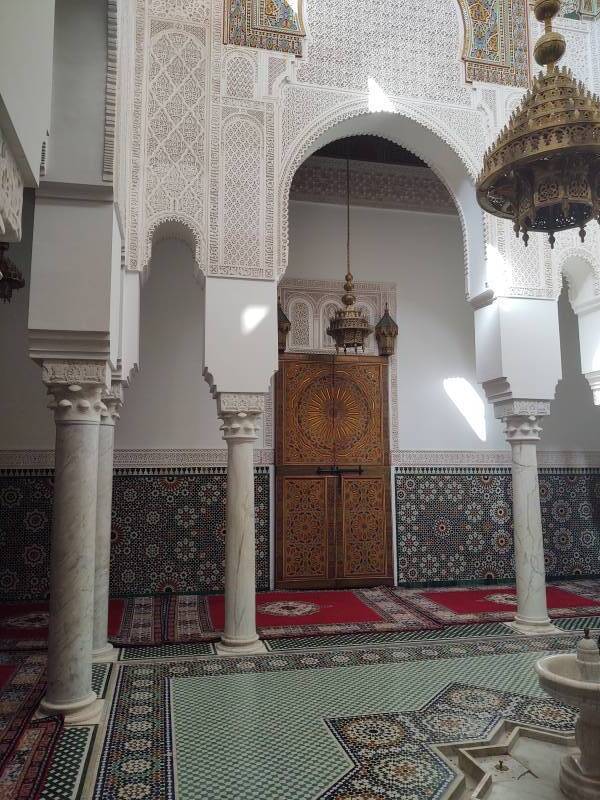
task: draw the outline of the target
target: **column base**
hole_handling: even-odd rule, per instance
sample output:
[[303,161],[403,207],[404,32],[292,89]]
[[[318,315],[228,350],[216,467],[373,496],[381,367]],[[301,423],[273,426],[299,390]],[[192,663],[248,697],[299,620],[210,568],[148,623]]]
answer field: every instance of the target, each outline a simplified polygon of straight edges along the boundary
[[107,642],[104,647],[92,650],[92,658],[93,662],[110,662],[118,660],[118,649],[113,646],[112,644]]
[[513,621],[504,623],[509,627],[519,633],[526,635],[538,635],[558,633],[564,633],[558,628],[551,622],[550,618],[543,620],[533,620],[521,618],[517,615]]
[[587,776],[582,772],[578,762],[578,755],[569,755],[564,757],[561,763],[561,768],[559,780],[560,787],[564,795],[571,800],[598,800],[600,797],[600,779]]
[[232,656],[263,653],[267,652],[266,648],[263,642],[258,638],[248,641],[248,640],[236,642],[236,641],[223,638],[219,641],[215,643],[215,649],[218,655]]
[[85,725],[92,725],[99,724],[101,720],[104,707],[104,701],[97,698],[96,692],[92,691],[89,695],[81,700],[70,703],[53,703],[44,698],[40,703],[37,714],[41,716],[55,715],[59,714],[64,716],[64,722],[65,726]]

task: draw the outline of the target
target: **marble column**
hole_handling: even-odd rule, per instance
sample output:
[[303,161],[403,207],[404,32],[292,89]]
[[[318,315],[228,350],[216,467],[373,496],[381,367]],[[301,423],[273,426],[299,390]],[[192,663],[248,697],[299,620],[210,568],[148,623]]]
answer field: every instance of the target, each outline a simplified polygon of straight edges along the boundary
[[223,637],[216,647],[219,652],[225,654],[260,652],[263,648],[256,631],[255,594],[256,590],[255,567],[255,515],[253,445],[257,438],[259,418],[264,409],[264,396],[249,394],[222,394],[217,395],[218,413],[223,423],[221,428],[228,450],[226,538],[225,543],[225,621]]
[[105,408],[101,414],[99,430],[97,504],[95,553],[93,644],[93,660],[111,660],[115,649],[108,641],[108,622],[112,501],[114,441],[115,422],[119,417],[119,410],[122,404],[122,388],[120,382],[112,382],[111,391],[102,393],[102,398]]
[[98,447],[100,417],[104,407],[100,396],[110,380],[109,366],[101,362],[71,361],[43,361],[42,377],[52,399],[50,405],[54,411],[56,428],[54,496],[50,565],[50,611],[48,649],[48,679],[46,693],[40,707],[42,713],[64,714],[66,724],[97,723],[102,706],[91,686],[94,566],[94,547],[97,499]]
[[540,417],[534,414],[517,414],[504,417],[506,439],[510,443],[512,455],[513,519],[515,568],[517,596],[517,613],[511,626],[524,633],[545,633],[556,630],[548,617],[546,594],[546,583],[537,460],[537,446],[541,432]]

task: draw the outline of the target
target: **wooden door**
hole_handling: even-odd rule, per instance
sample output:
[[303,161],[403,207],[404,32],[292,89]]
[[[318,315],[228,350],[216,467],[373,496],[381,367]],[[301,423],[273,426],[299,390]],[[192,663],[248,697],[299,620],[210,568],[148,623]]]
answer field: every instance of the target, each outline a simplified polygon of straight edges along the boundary
[[370,356],[286,355],[281,356],[276,388],[277,586],[281,588],[363,586],[392,582],[389,446],[387,411],[387,361],[383,358]]

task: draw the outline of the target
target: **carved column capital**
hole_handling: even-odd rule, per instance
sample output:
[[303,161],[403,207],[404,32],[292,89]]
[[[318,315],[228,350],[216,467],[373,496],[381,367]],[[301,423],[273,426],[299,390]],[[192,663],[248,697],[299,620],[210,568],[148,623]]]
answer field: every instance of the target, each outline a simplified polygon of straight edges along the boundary
[[123,404],[123,387],[121,381],[112,381],[110,390],[103,390],[101,398],[106,410],[101,411],[101,424],[106,425],[115,425],[116,421],[120,418],[120,409]]
[[259,419],[264,410],[264,395],[260,394],[238,393],[218,393],[217,398],[217,407],[218,415],[223,423],[221,430],[226,441],[253,441],[257,438],[259,429],[258,424]]
[[542,428],[538,417],[534,415],[512,415],[504,418],[506,440],[510,443],[514,443],[531,442],[536,443],[541,439]]
[[86,423],[100,423],[101,414],[107,409],[102,400],[102,394],[110,384],[110,368],[106,362],[100,362],[72,360],[49,360],[42,363],[42,380],[51,399],[48,407],[54,410],[55,422]]
[[523,399],[511,399],[513,398],[494,402],[494,412],[496,418],[504,420],[509,417],[518,416],[528,417],[530,416],[541,417],[550,415],[551,400]]
[[600,370],[596,371],[585,373],[585,377],[589,384],[592,391],[593,397],[593,401],[596,406],[600,405]]

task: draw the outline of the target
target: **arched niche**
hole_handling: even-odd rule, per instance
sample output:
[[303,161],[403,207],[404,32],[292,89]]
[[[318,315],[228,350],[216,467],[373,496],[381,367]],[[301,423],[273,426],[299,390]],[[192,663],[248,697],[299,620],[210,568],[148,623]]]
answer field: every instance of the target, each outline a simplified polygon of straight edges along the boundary
[[450,129],[446,129],[441,121],[430,117],[424,111],[406,108],[399,112],[364,112],[364,102],[360,107],[336,109],[313,126],[297,144],[284,166],[280,183],[281,255],[281,278],[287,265],[289,196],[293,176],[302,162],[319,149],[334,140],[356,135],[374,135],[387,139],[405,148],[423,160],[446,186],[456,205],[462,227],[465,270],[465,288],[467,296],[473,297],[486,291],[486,247],[483,214],[476,200],[475,182],[478,166],[474,157],[468,153]]

